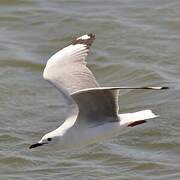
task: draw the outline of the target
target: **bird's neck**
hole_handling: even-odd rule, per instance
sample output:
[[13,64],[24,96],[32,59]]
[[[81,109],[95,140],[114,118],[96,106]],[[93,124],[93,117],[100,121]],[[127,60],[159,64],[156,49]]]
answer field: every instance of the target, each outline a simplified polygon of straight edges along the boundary
[[76,120],[76,118],[72,116],[73,117],[70,117],[67,119],[65,121],[61,126],[51,132],[50,132],[52,136],[63,136],[74,124]]

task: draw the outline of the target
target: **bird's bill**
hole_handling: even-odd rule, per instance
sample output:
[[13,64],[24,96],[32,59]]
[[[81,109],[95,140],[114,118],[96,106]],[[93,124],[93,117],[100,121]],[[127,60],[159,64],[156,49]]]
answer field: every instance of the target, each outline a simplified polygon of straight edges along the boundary
[[46,143],[34,143],[36,144],[32,144],[29,148],[30,149],[35,148],[41,146],[45,144],[48,144]]

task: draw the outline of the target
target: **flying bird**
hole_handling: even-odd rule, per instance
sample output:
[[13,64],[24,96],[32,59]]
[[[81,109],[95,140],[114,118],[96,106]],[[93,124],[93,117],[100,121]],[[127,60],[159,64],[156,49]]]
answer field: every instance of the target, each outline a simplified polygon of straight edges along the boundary
[[167,89],[167,87],[101,87],[95,77],[87,66],[86,58],[89,53],[91,45],[95,39],[95,34],[87,34],[73,40],[70,45],[57,52],[48,60],[45,68],[43,74],[44,79],[48,81],[58,89],[66,101],[68,112],[68,116],[62,125],[56,129],[44,135],[37,143],[33,144],[29,147],[30,149],[44,145],[53,144],[57,144],[62,148],[69,148],[80,147],[87,144],[96,143],[113,137],[123,133],[135,126],[145,123],[147,119],[158,117],[150,110],[144,110],[132,113],[118,114],[119,109],[118,102],[118,97],[120,89],[147,89],[158,90]]

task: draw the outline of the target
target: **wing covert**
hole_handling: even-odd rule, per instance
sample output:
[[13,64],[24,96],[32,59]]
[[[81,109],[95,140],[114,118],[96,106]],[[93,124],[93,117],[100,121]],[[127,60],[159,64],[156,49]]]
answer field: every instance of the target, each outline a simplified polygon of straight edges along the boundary
[[79,109],[78,116],[77,118],[78,124],[101,124],[104,122],[117,121],[115,120],[119,121],[117,117],[119,108],[118,103],[118,99],[119,89],[117,88],[92,88],[90,89],[82,90],[74,93],[71,95],[77,104]]

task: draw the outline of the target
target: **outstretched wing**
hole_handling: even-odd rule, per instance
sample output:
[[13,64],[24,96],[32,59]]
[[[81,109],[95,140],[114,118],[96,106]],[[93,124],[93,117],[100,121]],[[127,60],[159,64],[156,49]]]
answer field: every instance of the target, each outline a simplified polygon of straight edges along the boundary
[[95,39],[95,35],[91,34],[90,34],[79,37],[73,41],[72,40],[72,44],[66,47],[55,54],[49,59],[44,70],[43,76],[44,78],[45,79],[49,81],[56,87],[64,94],[70,94],[77,91],[88,88],[92,88],[97,87],[99,86],[94,76],[91,71],[87,68],[85,60],[89,52],[89,50],[92,44]]
[[114,88],[108,87],[106,88],[94,88],[82,90],[74,93],[72,95],[73,98],[77,104],[79,109],[78,117],[76,122],[78,125],[83,124],[87,125],[88,124],[96,124],[96,125],[114,121],[118,121],[118,117],[117,116],[119,107],[118,104],[118,99],[119,89],[115,87]]

